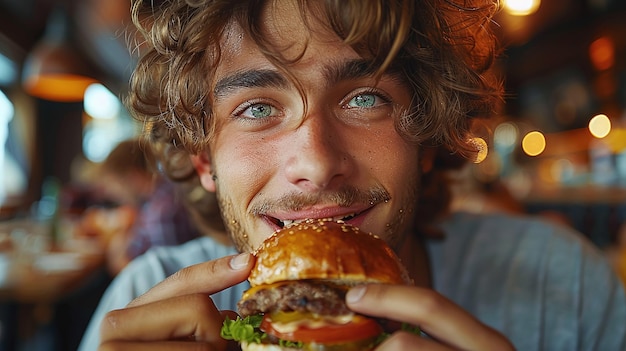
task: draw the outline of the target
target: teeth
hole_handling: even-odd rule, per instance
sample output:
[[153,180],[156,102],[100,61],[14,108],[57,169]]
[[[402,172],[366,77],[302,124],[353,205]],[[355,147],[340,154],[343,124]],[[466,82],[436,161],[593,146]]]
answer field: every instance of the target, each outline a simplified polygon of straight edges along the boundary
[[278,224],[282,227],[289,226],[295,223],[299,223],[305,221],[305,219],[293,220],[287,219],[283,219],[285,220],[278,220]]
[[[290,226],[291,225],[295,223],[299,223],[305,221],[305,219],[299,219],[295,220],[291,219],[284,219],[282,220],[278,220],[278,224],[282,227]],[[339,216],[331,218],[334,221],[347,221],[353,218],[358,214],[354,213],[353,213],[345,216]]]
[[293,225],[292,224],[296,222],[293,220],[283,220],[282,223],[283,228],[285,226]]

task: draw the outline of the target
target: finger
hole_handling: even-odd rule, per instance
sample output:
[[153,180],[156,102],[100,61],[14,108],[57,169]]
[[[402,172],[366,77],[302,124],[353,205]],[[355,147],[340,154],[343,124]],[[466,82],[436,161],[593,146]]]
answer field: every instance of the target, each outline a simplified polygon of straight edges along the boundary
[[128,306],[132,307],[172,297],[195,293],[212,294],[218,292],[243,281],[248,277],[251,268],[254,262],[252,254],[245,253],[237,255],[228,256],[211,261],[205,262],[187,267],[177,272],[158,284],[143,295],[132,301]]
[[167,340],[189,340],[205,342],[223,349],[226,345],[226,341],[220,337],[220,332],[224,318],[221,312],[217,310],[211,299],[203,294],[192,294],[172,298],[138,306],[109,312],[102,321],[100,333],[102,342],[137,341],[145,342]]
[[98,349],[98,351],[120,351],[124,350],[135,351],[204,351],[202,350],[211,351],[222,350],[212,345],[205,343],[175,342],[165,342],[147,343],[123,341],[112,341],[102,344]]
[[388,338],[376,348],[376,351],[386,351],[399,350],[408,351],[412,350],[421,351],[453,351],[454,349],[447,345],[436,342],[432,340],[415,335],[407,332],[399,331]]
[[511,343],[498,332],[482,323],[470,314],[440,294],[430,289],[405,286],[372,284],[357,287],[350,290],[346,297],[347,304],[354,311],[369,315],[391,319],[416,325],[439,341],[446,343],[457,348],[471,350],[513,350]]

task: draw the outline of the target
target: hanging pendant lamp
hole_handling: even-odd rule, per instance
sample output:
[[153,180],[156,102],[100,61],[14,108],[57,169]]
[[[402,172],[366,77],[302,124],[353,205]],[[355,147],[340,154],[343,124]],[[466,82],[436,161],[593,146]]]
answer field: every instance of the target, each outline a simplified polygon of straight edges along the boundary
[[22,77],[23,87],[28,94],[42,99],[61,102],[79,102],[83,100],[84,93],[87,87],[96,82],[83,58],[69,42],[69,22],[67,14],[64,8],[58,8],[52,12],[48,20],[43,38],[37,43],[27,57],[23,66]]

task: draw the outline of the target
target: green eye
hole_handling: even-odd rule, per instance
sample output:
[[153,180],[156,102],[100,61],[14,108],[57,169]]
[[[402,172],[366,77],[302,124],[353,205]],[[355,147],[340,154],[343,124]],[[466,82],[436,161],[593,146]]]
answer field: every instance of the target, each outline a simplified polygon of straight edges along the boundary
[[275,112],[273,106],[266,104],[258,103],[250,106],[241,114],[249,118],[255,119],[259,119],[266,118],[272,116]]
[[366,108],[375,106],[377,102],[377,96],[373,94],[361,94],[354,97],[348,102],[348,106],[351,107],[362,108]]

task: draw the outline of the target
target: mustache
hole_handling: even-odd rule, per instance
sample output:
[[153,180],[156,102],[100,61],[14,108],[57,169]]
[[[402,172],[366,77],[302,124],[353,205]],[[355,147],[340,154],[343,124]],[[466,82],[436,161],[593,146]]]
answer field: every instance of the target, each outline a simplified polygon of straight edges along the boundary
[[381,186],[374,186],[366,190],[362,190],[352,186],[346,185],[336,191],[326,191],[315,193],[290,192],[276,199],[264,199],[252,205],[250,210],[253,215],[261,215],[269,212],[280,211],[298,211],[319,204],[333,204],[342,207],[348,207],[354,204],[365,204],[374,205],[383,202],[388,202],[391,198],[390,194]]

